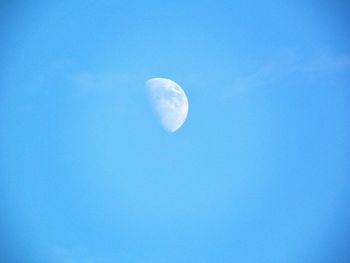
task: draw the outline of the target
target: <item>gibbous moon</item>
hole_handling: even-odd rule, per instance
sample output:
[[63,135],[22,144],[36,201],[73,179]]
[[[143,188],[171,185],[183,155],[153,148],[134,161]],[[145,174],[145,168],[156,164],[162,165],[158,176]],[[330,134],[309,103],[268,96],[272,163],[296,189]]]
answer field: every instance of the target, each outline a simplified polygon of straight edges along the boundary
[[169,132],[174,132],[182,126],[186,119],[188,111],[188,100],[186,95],[184,91],[178,84],[171,80],[163,78],[153,78],[146,81],[146,86],[151,105],[160,123],[165,130]]

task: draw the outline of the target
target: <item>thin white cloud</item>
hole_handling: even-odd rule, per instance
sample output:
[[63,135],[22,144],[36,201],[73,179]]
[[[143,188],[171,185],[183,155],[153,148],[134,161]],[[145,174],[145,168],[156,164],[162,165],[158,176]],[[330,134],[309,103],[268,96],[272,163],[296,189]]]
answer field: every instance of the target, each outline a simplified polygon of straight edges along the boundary
[[347,54],[333,55],[328,52],[323,52],[309,61],[307,61],[303,67],[304,72],[319,72],[324,71],[345,70],[350,68],[350,54]]
[[78,251],[74,251],[74,248],[68,248],[68,247],[56,244],[51,243],[46,246],[46,249],[53,262],[68,263],[107,263],[112,262],[111,260],[107,261],[106,259],[98,258],[93,258],[84,256],[80,256],[77,252]]
[[269,87],[293,75],[314,76],[318,73],[330,73],[345,70],[350,70],[350,54],[340,54],[336,55],[324,50],[317,52],[311,56],[306,56],[295,50],[289,50],[284,52],[280,55],[266,62],[262,63],[260,67],[253,72],[244,76],[237,77],[233,79],[230,93],[227,97],[238,96],[256,89],[265,87]]
[[94,94],[102,91],[106,91],[122,87],[127,88],[131,87],[133,78],[130,75],[130,74],[118,72],[111,72],[97,73],[86,71],[81,71],[74,74],[72,78],[73,80],[73,84],[77,91],[81,95],[85,95]]

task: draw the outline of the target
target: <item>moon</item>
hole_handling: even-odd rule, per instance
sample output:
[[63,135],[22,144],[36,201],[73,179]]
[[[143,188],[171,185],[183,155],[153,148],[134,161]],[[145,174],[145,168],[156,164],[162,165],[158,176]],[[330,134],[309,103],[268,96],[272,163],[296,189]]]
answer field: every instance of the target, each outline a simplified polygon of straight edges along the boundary
[[153,78],[146,81],[146,86],[148,94],[149,99],[152,107],[162,127],[167,131],[172,133],[178,130],[182,126],[185,121],[187,117],[189,106],[188,100],[186,95],[183,89],[175,82],[169,79],[163,78]]

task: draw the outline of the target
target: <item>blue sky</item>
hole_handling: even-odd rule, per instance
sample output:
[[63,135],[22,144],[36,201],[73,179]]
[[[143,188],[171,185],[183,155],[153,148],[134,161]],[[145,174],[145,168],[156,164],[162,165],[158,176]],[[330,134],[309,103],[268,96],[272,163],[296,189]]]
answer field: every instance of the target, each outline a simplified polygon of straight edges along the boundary
[[[310,263],[349,262],[349,177],[350,110],[349,100],[350,64],[349,5],[344,2],[322,1],[179,1],[33,1],[29,2],[17,1],[1,4],[0,51],[0,169],[1,175],[0,224],[1,262],[100,263],[148,263],[213,262],[217,263],[306,262]],[[185,124],[175,133],[166,133],[157,122],[147,101],[145,81],[154,77],[164,77],[176,81],[186,92],[189,102],[189,112]]]

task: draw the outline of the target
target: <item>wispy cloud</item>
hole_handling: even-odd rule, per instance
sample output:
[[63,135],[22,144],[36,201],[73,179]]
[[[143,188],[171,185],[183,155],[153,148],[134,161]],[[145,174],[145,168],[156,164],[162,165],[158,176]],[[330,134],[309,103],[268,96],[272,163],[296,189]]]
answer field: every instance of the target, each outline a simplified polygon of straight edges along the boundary
[[84,68],[76,61],[72,59],[59,59],[61,60],[52,61],[50,65],[47,67],[47,71],[44,76],[46,80],[45,85],[47,86],[51,86],[53,81],[56,86],[58,81],[60,85],[70,89],[74,94],[83,96],[94,95],[120,89],[128,89],[138,87],[137,82],[141,80],[144,81],[146,74],[138,73],[127,71],[108,69],[93,70]]
[[287,50],[281,54],[267,61],[261,63],[259,67],[254,71],[243,76],[239,76],[233,79],[231,91],[228,97],[238,96],[259,88],[269,87],[283,80],[292,76],[316,76],[328,73],[333,73],[344,70],[350,70],[350,54],[340,54],[336,55],[324,50],[322,51],[316,52],[311,56],[307,56],[295,50]]
[[104,259],[98,258],[92,258],[90,257],[88,258],[84,256],[78,255],[78,253],[71,248],[69,248],[65,246],[54,244],[51,243],[46,246],[46,250],[48,251],[49,255],[54,261],[54,262],[69,263],[104,263],[110,262],[112,261],[107,261]]
[[119,72],[109,72],[97,73],[89,71],[80,71],[73,74],[72,78],[73,84],[75,88],[79,95],[84,95],[95,94],[102,91],[106,91],[123,87],[124,88],[129,88],[132,86],[132,82],[133,78],[131,74]]
[[328,52],[324,52],[320,54],[319,54],[308,61],[305,62],[302,69],[305,72],[313,72],[330,71],[339,70],[350,69],[350,54],[347,54],[333,55]]

